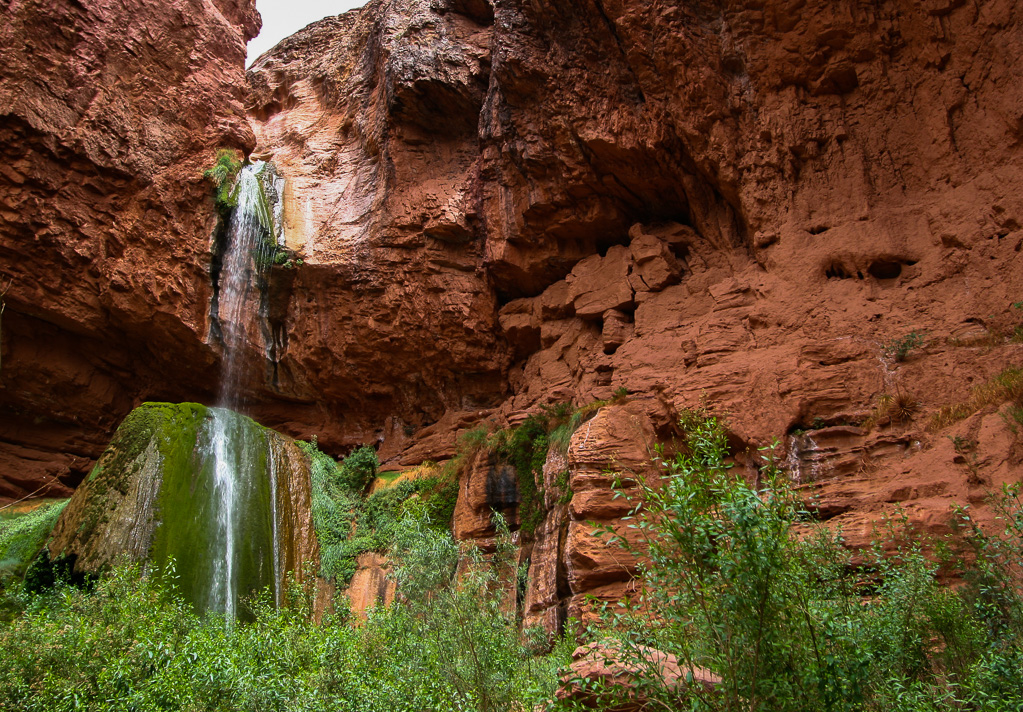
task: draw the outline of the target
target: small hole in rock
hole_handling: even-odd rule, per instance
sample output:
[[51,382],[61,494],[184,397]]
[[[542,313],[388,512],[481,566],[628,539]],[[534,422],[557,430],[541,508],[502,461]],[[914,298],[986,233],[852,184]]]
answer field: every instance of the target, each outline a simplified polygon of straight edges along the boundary
[[901,275],[902,265],[898,262],[887,260],[876,260],[869,265],[868,271],[870,275],[879,280],[885,280],[896,279]]
[[846,279],[850,276],[843,266],[837,263],[833,263],[825,269],[825,276],[830,279]]

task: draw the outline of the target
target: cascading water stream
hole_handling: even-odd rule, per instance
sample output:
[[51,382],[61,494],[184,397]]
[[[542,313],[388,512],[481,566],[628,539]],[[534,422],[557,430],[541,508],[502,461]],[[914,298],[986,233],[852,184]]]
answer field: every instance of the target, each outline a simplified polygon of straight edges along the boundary
[[[277,474],[272,449],[265,443],[255,443],[250,429],[244,427],[236,413],[240,404],[239,387],[243,373],[243,347],[250,336],[258,333],[257,319],[259,300],[257,277],[261,265],[266,263],[267,206],[259,181],[262,161],[242,168],[237,181],[237,205],[231,218],[220,276],[218,310],[223,346],[223,362],[218,407],[211,409],[206,454],[211,461],[215,528],[210,537],[212,568],[207,608],[225,613],[229,620],[236,617],[239,598],[249,593],[253,581],[261,582],[271,578],[275,601],[280,601],[281,561],[277,509]],[[252,534],[266,531],[255,518],[269,518],[270,542]],[[268,545],[272,551],[262,551]]]

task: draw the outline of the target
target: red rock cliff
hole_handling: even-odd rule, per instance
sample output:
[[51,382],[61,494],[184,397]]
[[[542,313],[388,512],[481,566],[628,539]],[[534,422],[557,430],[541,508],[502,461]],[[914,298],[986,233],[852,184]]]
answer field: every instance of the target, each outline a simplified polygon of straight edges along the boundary
[[[376,0],[361,10],[315,23],[263,56],[248,75],[247,110],[255,141],[240,120],[240,58],[245,13],[196,5],[189,43],[160,39],[182,16],[129,12],[143,39],[124,61],[101,12],[68,5],[38,28],[36,5],[14,3],[10,38],[31,37],[41,48],[4,64],[5,143],[27,153],[4,167],[3,255],[11,286],[3,327],[6,442],[18,462],[91,453],[134,398],[201,394],[215,378],[216,351],[205,344],[212,203],[196,176],[215,145],[260,146],[288,180],[283,200],[284,236],[304,265],[273,271],[270,290],[271,360],[253,343],[247,392],[255,418],[299,436],[317,432],[328,447],[375,441],[394,467],[450,456],[456,431],[484,417],[512,423],[545,401],[589,402],[625,387],[632,402],[603,410],[568,450],[572,503],[550,502],[532,558],[559,563],[536,573],[526,607],[545,623],[581,606],[585,593],[618,596],[629,574],[590,540],[582,522],[618,518],[602,470],[616,461],[642,471],[647,440],[670,426],[673,411],[702,404],[727,415],[737,453],[782,437],[791,473],[857,544],[880,514],[901,503],[916,523],[941,532],[950,501],[980,502],[988,487],[1020,476],[1021,447],[1007,403],[1023,388],[991,386],[993,376],[1023,364],[1017,332],[1023,316],[1009,305],[1021,299],[1023,88],[1018,79],[1023,42],[1020,9],[1010,2],[725,2]],[[90,92],[123,85],[123,90],[97,105]],[[924,335],[903,355],[896,345],[910,334]],[[75,79],[78,64],[107,79]],[[459,510],[478,513],[489,504],[465,500]],[[231,31],[206,34],[226,17]],[[466,536],[486,536],[464,520]]]
[[6,289],[0,337],[0,498],[19,496],[51,482],[44,494],[59,494],[78,481],[105,446],[115,426],[140,399],[197,397],[214,386],[216,355],[206,346],[211,233],[216,219],[201,173],[220,145],[250,149],[255,141],[243,114],[245,42],[260,29],[252,0],[175,0],[158,4],[133,0],[75,2],[60,0],[3,0],[0,39],[0,143],[5,149],[0,175],[0,290]]
[[[497,404],[492,380],[505,374],[508,394],[491,417],[512,423],[540,403],[564,400],[584,403],[625,387],[632,396],[633,431],[650,434],[676,409],[701,404],[726,414],[739,452],[782,438],[794,478],[821,497],[821,514],[843,524],[852,543],[864,541],[878,515],[900,503],[922,527],[943,531],[950,501],[980,502],[987,487],[1021,476],[1017,427],[1003,408],[1012,393],[981,401],[972,390],[1023,359],[1014,331],[1023,317],[1010,307],[1021,294],[1023,90],[1016,71],[1023,49],[1020,10],[1013,3],[885,2],[881,4],[780,2],[487,2],[376,0],[363,9],[313,25],[263,56],[250,73],[250,114],[259,142],[292,181],[284,212],[289,243],[317,266],[298,273],[307,305],[329,292],[332,300],[288,312],[289,359],[308,374],[326,353],[359,355],[325,366],[346,387],[361,371],[386,408],[382,453],[403,465],[451,454],[453,432],[473,420],[466,407]],[[531,606],[538,615],[621,577],[572,522],[615,518],[607,485],[582,478],[586,497],[551,512],[537,555],[561,561],[565,570]],[[617,448],[634,454],[641,443],[609,436],[596,444],[606,467]],[[339,292],[316,282],[321,274],[360,274]],[[962,417],[932,421],[942,406],[967,402]],[[575,479],[587,456],[574,443],[568,459]],[[902,359],[895,345],[913,333],[924,336]],[[342,403],[354,397],[325,382],[323,392]],[[457,380],[450,367],[479,374],[483,381]]]

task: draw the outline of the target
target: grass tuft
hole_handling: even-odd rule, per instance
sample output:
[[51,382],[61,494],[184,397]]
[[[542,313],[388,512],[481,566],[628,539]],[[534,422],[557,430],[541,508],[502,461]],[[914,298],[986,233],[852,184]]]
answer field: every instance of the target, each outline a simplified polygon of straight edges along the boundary
[[1009,367],[990,380],[973,388],[966,401],[944,405],[932,416],[929,429],[933,431],[942,429],[967,418],[985,407],[1012,400],[1018,407],[1023,399],[1023,368]]

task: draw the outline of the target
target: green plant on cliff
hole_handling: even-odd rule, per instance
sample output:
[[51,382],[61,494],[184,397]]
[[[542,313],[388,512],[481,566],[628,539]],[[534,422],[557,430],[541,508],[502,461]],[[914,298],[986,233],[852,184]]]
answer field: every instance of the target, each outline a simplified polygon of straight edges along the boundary
[[[377,620],[387,620],[392,639],[412,642],[397,659],[399,678],[409,681],[401,700],[418,696],[423,709],[461,709],[488,712],[533,708],[530,702],[549,698],[557,683],[559,665],[565,664],[571,640],[562,643],[551,656],[535,657],[527,646],[528,636],[521,636],[517,626],[514,606],[507,606],[506,593],[515,581],[517,549],[502,518],[498,517],[494,552],[485,556],[477,547],[461,549],[448,532],[436,530],[428,520],[411,515],[403,518],[388,556],[395,564],[393,575],[398,585],[399,605]],[[428,688],[421,687],[424,679],[431,681]]]
[[968,417],[985,407],[1010,401],[1017,406],[1023,405],[1023,367],[1010,366],[989,380],[972,388],[969,396],[966,400],[948,404],[941,407],[933,414],[929,426],[930,430],[938,430]]
[[[486,451],[497,463],[511,465],[515,470],[519,501],[518,506],[519,527],[525,533],[531,536],[542,520],[544,513],[544,486],[543,467],[553,448],[565,455],[573,433],[604,406],[622,402],[626,395],[625,389],[618,389],[612,399],[591,402],[577,409],[566,403],[543,406],[538,413],[531,414],[516,427],[491,431],[484,425],[465,431],[459,438],[459,466],[469,461],[480,451]],[[560,491],[559,499],[571,496],[567,489],[559,487]]]
[[543,468],[550,447],[548,434],[550,423],[549,419],[542,415],[532,415],[516,428],[510,431],[495,449],[501,459],[515,468],[519,494],[519,511],[520,527],[523,532],[531,535],[543,517],[543,488],[537,484],[543,482]]
[[[345,584],[355,572],[355,563],[350,544],[353,526],[362,500],[361,491],[354,491],[349,485],[352,472],[345,476],[342,467],[329,456],[318,449],[315,443],[297,442],[298,446],[310,457],[311,487],[311,504],[313,520],[320,548],[321,574],[324,578],[335,579]],[[361,468],[354,468],[357,475]]]
[[[731,466],[725,430],[719,420],[702,412],[690,412],[681,419],[687,437],[678,455],[664,462],[664,481],[656,485],[641,482],[630,522],[649,550],[643,569],[646,593],[638,605],[609,611],[627,662],[639,671],[631,688],[599,681],[576,681],[602,696],[609,708],[641,689],[653,708],[754,711],[1021,709],[1023,686],[1013,671],[1023,659],[1023,636],[1014,620],[1023,610],[1018,594],[1018,561],[1023,559],[1023,507],[1013,490],[1003,496],[1006,532],[996,536],[969,522],[973,538],[972,555],[952,561],[969,583],[957,590],[938,585],[936,564],[925,555],[929,547],[900,516],[890,520],[859,568],[834,532],[809,526],[800,497],[767,454],[754,488]],[[703,666],[722,677],[714,690],[667,683],[638,646],[647,645],[677,655],[684,669]],[[600,528],[613,544],[635,549],[628,538]]]
[[384,552],[392,543],[402,517],[411,509],[421,512],[438,526],[447,528],[452,518],[457,494],[457,479],[444,473],[403,480],[367,495],[364,490],[374,478],[378,464],[375,451],[367,446],[356,449],[339,464],[312,444],[299,442],[299,446],[310,457],[312,486],[312,513],[320,549],[321,575],[344,585],[350,581],[357,568],[357,559],[360,554],[373,551]]
[[233,192],[234,182],[243,164],[238,152],[231,149],[220,149],[212,166],[203,172],[203,178],[214,185],[216,192],[216,201],[219,208],[228,209],[235,207],[237,202],[237,193]]
[[889,340],[883,347],[884,354],[897,362],[901,362],[905,361],[911,352],[922,347],[925,341],[924,334],[920,332],[912,332],[900,338]]

